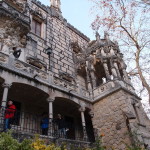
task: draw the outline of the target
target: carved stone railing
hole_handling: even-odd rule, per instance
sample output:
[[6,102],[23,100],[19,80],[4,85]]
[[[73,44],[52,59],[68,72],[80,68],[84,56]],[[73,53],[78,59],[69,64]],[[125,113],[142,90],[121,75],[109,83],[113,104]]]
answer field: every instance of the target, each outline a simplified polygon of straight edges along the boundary
[[117,80],[114,80],[110,81],[101,85],[93,90],[93,94],[94,98],[95,99],[100,96],[104,95],[111,92],[113,90],[118,87],[118,88],[121,87],[133,93],[135,93],[134,88],[129,84],[123,81]]
[[117,80],[116,82],[123,87],[132,92],[135,93],[135,88],[134,90],[133,86],[130,85],[130,84],[123,81],[121,81]]
[[48,83],[49,81],[49,73],[47,73],[47,72],[40,69],[29,64],[13,58],[9,57],[10,56],[1,52],[0,53],[0,65],[9,69],[16,72],[17,73],[28,76],[29,77],[35,79],[41,80]]
[[90,92],[89,91],[82,88],[80,92],[82,96],[86,97],[90,97]]
[[54,84],[62,88],[64,88],[70,90],[70,92],[73,91],[74,92],[78,92],[78,85],[77,87],[74,83],[73,85],[72,83],[58,77],[54,76],[53,79]]
[[95,98],[104,93],[105,92],[106,92],[115,87],[115,83],[112,81],[108,81],[110,82],[105,83],[98,87],[93,90],[93,92],[94,98]]
[[8,69],[17,74],[25,76],[34,80],[37,80],[42,83],[56,87],[60,88],[64,91],[66,91],[70,93],[74,93],[76,95],[83,97],[87,97],[89,100],[90,92],[80,87],[74,83],[70,82],[59,77],[54,76],[52,72],[41,70],[43,69],[39,69],[39,68],[27,63],[14,58],[9,55],[2,52],[0,52],[0,66],[4,68]]

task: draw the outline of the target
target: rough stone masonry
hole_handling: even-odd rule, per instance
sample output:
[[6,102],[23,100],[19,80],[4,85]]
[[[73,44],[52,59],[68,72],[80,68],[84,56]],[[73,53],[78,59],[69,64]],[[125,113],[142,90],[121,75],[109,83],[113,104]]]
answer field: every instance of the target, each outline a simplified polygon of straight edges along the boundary
[[[50,122],[48,136],[55,136],[50,133],[53,129],[51,123],[58,113],[62,114],[66,120],[71,125],[70,130],[67,134],[67,138],[79,142],[86,145],[90,142],[94,142],[98,136],[104,135],[102,138],[103,144],[108,148],[113,148],[116,150],[121,150],[125,149],[126,145],[130,145],[135,142],[135,137],[131,137],[130,134],[135,132],[138,139],[145,147],[150,145],[150,122],[143,109],[139,98],[136,94],[126,71],[126,65],[124,62],[122,54],[117,41],[112,41],[107,32],[104,33],[104,37],[102,39],[97,31],[95,34],[95,40],[91,40],[77,29],[67,22],[67,20],[62,16],[60,0],[51,0],[51,6],[46,6],[35,0],[1,0],[0,3],[0,93],[1,104],[4,108],[7,103],[8,99],[12,99],[16,105],[18,110],[25,112],[29,112],[33,114],[42,114],[42,112],[47,112]],[[39,122],[29,118],[26,113],[22,113],[33,125],[31,128],[25,119],[21,124],[22,118],[21,114],[18,123],[13,129],[14,130],[19,127],[20,132],[28,134],[33,134],[37,133],[41,134],[40,129]],[[27,130],[24,131],[25,124]]]

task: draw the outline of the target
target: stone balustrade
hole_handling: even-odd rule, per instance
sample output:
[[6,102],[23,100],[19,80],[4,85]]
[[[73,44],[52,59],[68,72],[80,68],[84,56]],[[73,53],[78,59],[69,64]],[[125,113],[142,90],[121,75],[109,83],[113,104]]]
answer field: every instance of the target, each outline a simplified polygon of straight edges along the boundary
[[120,87],[123,88],[127,89],[128,90],[133,93],[135,93],[134,88],[129,84],[123,81],[117,80],[111,80],[113,81],[109,81],[101,85],[93,90],[93,94],[94,98],[95,99],[100,96],[102,96],[106,94],[106,96],[108,92],[109,94],[114,88],[114,90]]
[[113,81],[109,81],[109,82],[103,84],[93,90],[94,99],[100,95],[108,91],[116,86]]
[[77,88],[79,88],[74,84],[72,84],[72,83],[58,77],[55,77],[54,75],[53,82],[54,84],[60,87],[70,90],[70,92],[73,91],[73,92],[77,92]]
[[89,98],[90,94],[89,91],[86,90],[81,87],[78,87],[77,85],[63,79],[55,76],[54,77],[53,73],[47,70],[48,71],[45,71],[28,63],[22,61],[14,58],[9,55],[2,52],[0,52],[0,67],[2,67],[10,70],[18,74],[25,76],[34,80],[37,80],[42,83],[53,86],[58,87],[58,88],[69,92],[70,93],[76,93],[80,95],[81,96]]
[[[76,93],[83,97],[91,98],[89,97],[91,96],[89,91],[84,89],[81,87],[79,87],[71,82],[69,82],[65,80],[58,77],[51,75],[53,74],[48,71],[45,71],[34,66],[24,62],[17,59],[15,59],[4,53],[0,52],[0,66],[4,67],[16,72],[17,73],[24,75],[33,79],[35,79],[41,82],[41,83],[45,83],[49,85],[55,85],[55,86],[72,93]],[[123,81],[117,80],[113,80],[111,81],[110,81],[101,85],[93,90],[93,98],[95,99],[100,96],[103,95],[104,95],[110,92],[110,90],[114,89],[120,86],[120,87],[125,88],[130,91],[134,93],[134,88],[129,84]]]

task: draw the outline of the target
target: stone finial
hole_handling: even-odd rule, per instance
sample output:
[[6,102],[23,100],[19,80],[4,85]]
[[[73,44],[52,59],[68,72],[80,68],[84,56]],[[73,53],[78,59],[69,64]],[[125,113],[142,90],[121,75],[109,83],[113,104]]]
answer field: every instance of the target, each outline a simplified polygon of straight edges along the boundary
[[97,41],[99,42],[100,40],[100,36],[98,32],[96,30],[96,32],[95,36]]
[[56,8],[61,11],[61,4],[60,0],[50,0],[51,6]]
[[104,34],[104,39],[109,40],[109,35],[107,31],[105,31]]

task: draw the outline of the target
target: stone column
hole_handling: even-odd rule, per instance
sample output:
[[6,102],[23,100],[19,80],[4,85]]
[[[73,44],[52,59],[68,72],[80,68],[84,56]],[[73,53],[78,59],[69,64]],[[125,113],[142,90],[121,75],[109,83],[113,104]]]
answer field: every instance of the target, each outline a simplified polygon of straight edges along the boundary
[[111,78],[108,67],[107,62],[107,60],[103,60],[103,64],[106,76],[107,81],[108,80],[111,80]]
[[3,95],[2,102],[1,106],[4,107],[6,107],[7,103],[8,91],[11,85],[12,84],[5,83],[2,85],[4,88]]
[[52,123],[53,119],[53,105],[54,99],[49,97],[47,100],[49,104],[49,128],[48,135],[52,136],[53,134],[53,121]]
[[96,87],[96,80],[94,70],[91,70],[90,73],[92,81],[93,89]]
[[115,80],[116,78],[117,80],[117,73],[115,67],[113,67],[115,66],[111,67],[112,74]]
[[3,123],[4,119],[5,111],[7,104],[8,91],[11,85],[12,84],[5,83],[2,85],[4,88],[2,100],[2,103],[1,104],[2,108],[0,110],[0,123],[3,124],[4,122]]
[[90,82],[89,74],[87,74],[86,79],[87,77],[87,82],[89,92],[90,91],[92,91],[91,80]]
[[86,126],[84,113],[85,111],[85,107],[80,107],[79,111],[81,112],[81,117],[83,130],[83,139],[86,140],[87,140],[87,137]]
[[130,80],[129,79],[128,75],[125,69],[122,69],[123,74],[124,78],[124,79],[127,83],[131,84]]
[[121,76],[119,70],[118,65],[115,59],[114,64],[115,69],[116,67],[116,71],[119,79],[120,78],[121,80]]

